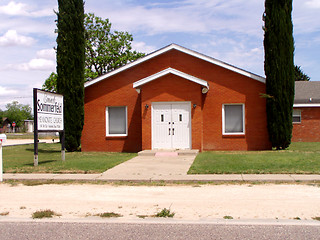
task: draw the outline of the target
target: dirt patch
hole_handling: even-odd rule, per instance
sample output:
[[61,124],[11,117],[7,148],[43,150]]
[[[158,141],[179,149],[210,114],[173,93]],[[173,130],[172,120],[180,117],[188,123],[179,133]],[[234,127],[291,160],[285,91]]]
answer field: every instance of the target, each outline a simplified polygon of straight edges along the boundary
[[316,186],[300,185],[275,185],[271,184],[261,185],[216,185],[180,186],[123,186],[101,185],[47,185],[31,186],[0,184],[0,212],[8,212],[7,216],[0,216],[0,218],[30,218],[35,211],[49,209],[61,215],[59,218],[83,218],[104,212],[114,212],[122,215],[123,219],[136,219],[140,216],[150,216],[165,208],[169,209],[175,213],[174,218],[186,220],[205,220],[222,219],[226,216],[231,216],[235,219],[309,219],[320,216],[320,188]]

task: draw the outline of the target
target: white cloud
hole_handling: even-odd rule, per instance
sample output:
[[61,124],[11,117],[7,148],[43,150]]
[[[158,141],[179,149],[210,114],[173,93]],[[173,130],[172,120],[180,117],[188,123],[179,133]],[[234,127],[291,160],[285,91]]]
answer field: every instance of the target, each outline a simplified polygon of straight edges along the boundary
[[43,71],[55,71],[56,64],[54,61],[42,58],[35,58],[26,63],[16,64],[11,64],[7,65],[5,69],[10,69],[22,71],[28,71],[32,70]]
[[15,1],[11,1],[6,5],[0,6],[0,13],[7,15],[14,16],[23,16],[36,17],[40,17],[49,16],[54,14],[53,10],[48,8],[49,9],[44,9],[33,11],[32,12],[31,6],[28,5],[23,3],[16,3]]
[[51,60],[38,58],[37,59],[33,59],[26,65],[28,66],[30,70],[47,70],[51,69],[55,67],[55,62]]
[[264,52],[263,48],[256,48],[248,49],[243,46],[239,45],[241,46],[236,46],[229,52],[223,53],[222,56],[223,60],[232,65],[245,69],[246,71],[250,71],[254,73],[259,75],[264,76],[263,64],[263,60]]
[[303,34],[303,35],[311,33],[316,33],[319,31],[320,27],[320,17],[319,12],[320,4],[320,0],[315,0],[317,1],[312,0],[306,1],[298,0],[293,2],[293,14],[294,34],[296,35]]
[[[104,9],[96,9],[90,10],[103,17],[108,17],[117,29],[124,30],[142,32],[151,35],[166,33],[209,33],[213,31],[226,31],[241,32],[247,34],[256,35],[261,33],[262,19],[261,17],[264,10],[263,1],[228,0],[230,1],[220,0],[183,0],[172,3],[160,4],[148,3],[137,5],[133,5],[127,2],[120,8],[114,1],[108,1],[108,8]],[[85,5],[90,9],[90,2]],[[250,14],[248,14],[248,9],[251,9]]]
[[24,46],[28,46],[32,45],[35,41],[33,38],[24,36],[19,34],[18,34],[16,30],[8,30],[4,35],[0,37],[0,46],[18,46],[16,45]]
[[50,49],[44,49],[37,52],[36,54],[38,58],[46,59],[51,60],[55,60],[56,58],[56,53],[54,49],[52,48]]
[[147,53],[147,54],[155,51],[156,49],[157,51],[157,48],[153,46],[148,45],[144,42],[137,42],[133,41],[132,44],[132,48],[138,52],[140,52]]
[[0,6],[0,13],[6,14],[9,15],[27,15],[29,14],[25,11],[26,7],[26,4],[21,3],[17,3],[13,1],[12,1],[7,4],[8,5]]
[[0,96],[6,96],[10,95],[17,94],[17,91],[15,90],[9,89],[5,87],[1,86],[0,87]]
[[308,7],[313,8],[320,8],[320,0],[309,0],[311,1],[307,1],[306,4]]

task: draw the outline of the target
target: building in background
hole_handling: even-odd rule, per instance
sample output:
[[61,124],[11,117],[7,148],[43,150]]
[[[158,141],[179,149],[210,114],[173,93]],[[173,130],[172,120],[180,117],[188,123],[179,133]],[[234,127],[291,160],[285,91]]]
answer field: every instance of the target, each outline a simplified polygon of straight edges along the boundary
[[295,81],[295,97],[293,109],[293,124],[292,141],[313,142],[320,142],[320,81]]

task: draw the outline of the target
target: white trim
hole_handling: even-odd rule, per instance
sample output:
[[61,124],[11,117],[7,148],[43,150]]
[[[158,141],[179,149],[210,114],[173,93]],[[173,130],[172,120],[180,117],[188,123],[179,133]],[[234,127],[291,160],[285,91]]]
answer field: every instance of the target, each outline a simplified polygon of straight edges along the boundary
[[[228,103],[226,104],[222,104],[222,134],[225,135],[245,135],[245,104],[241,103]],[[243,129],[243,132],[227,133],[225,131],[225,106],[228,105],[241,105],[242,107],[242,113],[243,123],[242,121],[243,127],[242,125]]]
[[[106,106],[106,111],[105,109],[106,113],[106,137],[121,137],[128,136],[128,121],[127,110],[127,106]],[[109,120],[108,109],[110,107],[125,107],[125,112],[126,128],[126,133],[124,134],[109,134],[109,127],[108,129],[109,124]]]
[[[301,110],[299,109],[293,109],[292,116],[292,123],[295,124],[300,124],[301,122]],[[294,117],[298,117],[299,119],[299,121],[294,121],[293,119]]]
[[172,44],[152,53],[147,55],[146,56],[129,63],[115,70],[100,76],[92,80],[85,83],[83,87],[87,87],[92,85],[116,74],[120,72],[124,71],[141,63],[153,58],[166,52],[174,49],[195,57],[216,65],[248,77],[261,82],[265,84],[265,78],[236,67],[215,59],[183,47],[175,44]]
[[193,76],[177,70],[172,68],[168,68],[152,75],[142,79],[133,83],[133,88],[136,88],[140,86],[150,82],[154,80],[164,76],[168,74],[173,74],[180,77],[184,78],[188,80],[196,83],[203,86],[208,89],[209,89],[209,85],[208,85],[207,81],[203,80]]
[[319,102],[318,104],[295,104],[294,103],[293,108],[304,107],[320,107],[320,106]]

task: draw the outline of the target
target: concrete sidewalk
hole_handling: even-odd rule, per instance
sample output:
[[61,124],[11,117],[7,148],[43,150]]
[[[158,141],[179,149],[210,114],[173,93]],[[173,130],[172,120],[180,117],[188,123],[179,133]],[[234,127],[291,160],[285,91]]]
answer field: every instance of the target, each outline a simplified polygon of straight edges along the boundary
[[[2,145],[3,147],[7,146],[11,146],[22,145],[34,144],[34,140],[32,139],[7,139]],[[52,139],[39,139],[39,143],[53,143]],[[59,142],[59,139],[57,139],[53,142]]]
[[59,180],[82,181],[97,181],[116,182],[121,181],[144,182],[168,182],[172,183],[195,182],[259,182],[284,183],[307,182],[320,182],[320,175],[311,175],[289,174],[217,174],[195,175],[189,175],[173,176],[169,175],[165,176],[157,176],[153,177],[142,175],[136,175],[136,176],[120,178],[120,177],[109,176],[104,173],[100,174],[14,174],[8,173],[3,175],[4,182],[10,180],[39,180],[44,181],[49,180]]

